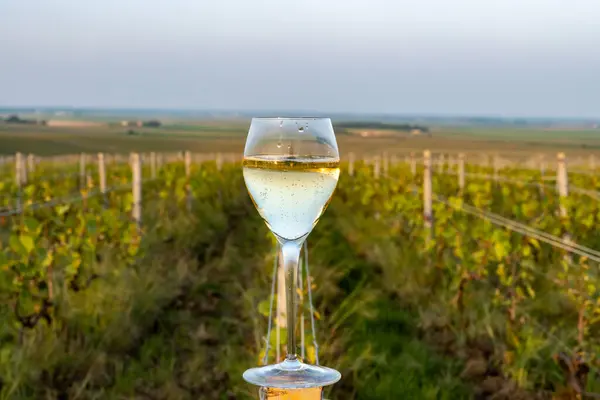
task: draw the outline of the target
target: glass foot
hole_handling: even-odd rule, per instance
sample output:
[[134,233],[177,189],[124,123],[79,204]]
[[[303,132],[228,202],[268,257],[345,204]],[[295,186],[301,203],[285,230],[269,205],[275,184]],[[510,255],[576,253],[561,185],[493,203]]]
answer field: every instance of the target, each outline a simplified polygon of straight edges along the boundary
[[286,360],[278,364],[249,369],[243,373],[243,377],[246,381],[257,386],[266,387],[287,389],[306,388],[321,387],[331,385],[340,380],[341,374],[337,371],[330,368],[305,364],[297,360]]

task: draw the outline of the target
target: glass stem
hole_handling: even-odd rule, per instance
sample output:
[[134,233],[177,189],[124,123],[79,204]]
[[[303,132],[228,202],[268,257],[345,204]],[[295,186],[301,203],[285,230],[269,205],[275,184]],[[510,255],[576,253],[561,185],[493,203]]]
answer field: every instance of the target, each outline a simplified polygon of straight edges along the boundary
[[301,244],[293,242],[286,242],[281,247],[283,259],[283,266],[285,274],[286,298],[287,328],[287,351],[286,360],[297,360],[296,347],[296,334],[295,330],[296,316],[296,286],[297,272],[300,254]]

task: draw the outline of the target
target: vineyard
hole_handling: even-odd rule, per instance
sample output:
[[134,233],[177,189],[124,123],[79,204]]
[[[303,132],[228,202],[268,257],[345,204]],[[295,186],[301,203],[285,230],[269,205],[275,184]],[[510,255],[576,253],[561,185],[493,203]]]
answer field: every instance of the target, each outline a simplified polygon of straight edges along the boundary
[[[599,184],[593,164],[571,169],[563,155],[538,165],[495,159],[489,164],[474,156],[429,154],[385,155],[358,161],[351,155],[344,161],[338,187],[326,213],[310,236],[304,261],[310,266],[303,310],[303,351],[310,362],[319,361],[342,372],[342,381],[325,391],[329,399],[552,399],[598,398],[600,391],[600,283],[598,276],[600,237],[595,228],[600,219]],[[47,158],[15,157],[0,164],[0,320],[0,399],[222,399],[257,398],[257,390],[241,380],[243,370],[284,353],[273,308],[275,244],[247,195],[238,161],[230,155],[195,155],[183,154]]]

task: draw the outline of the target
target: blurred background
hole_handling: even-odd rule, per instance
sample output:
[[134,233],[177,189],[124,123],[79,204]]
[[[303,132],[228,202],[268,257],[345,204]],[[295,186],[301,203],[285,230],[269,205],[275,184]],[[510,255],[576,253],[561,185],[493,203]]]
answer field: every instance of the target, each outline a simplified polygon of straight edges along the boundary
[[[600,216],[596,160],[600,153],[600,51],[600,4],[593,0],[418,1],[386,0],[275,1],[51,0],[32,2],[0,0],[0,320],[0,399],[191,399],[258,398],[256,389],[242,381],[241,372],[263,360],[265,340],[271,344],[270,361],[277,357],[282,325],[266,338],[268,318],[279,313],[270,300],[274,242],[246,194],[239,164],[252,116],[323,116],[332,118],[342,158],[342,176],[330,207],[308,241],[312,272],[298,293],[314,290],[313,311],[305,300],[306,358],[314,363],[319,338],[322,364],[339,369],[345,377],[325,394],[331,399],[510,399],[591,398],[600,390],[597,274],[600,240],[594,229]],[[310,316],[316,317],[316,332],[311,331]]]

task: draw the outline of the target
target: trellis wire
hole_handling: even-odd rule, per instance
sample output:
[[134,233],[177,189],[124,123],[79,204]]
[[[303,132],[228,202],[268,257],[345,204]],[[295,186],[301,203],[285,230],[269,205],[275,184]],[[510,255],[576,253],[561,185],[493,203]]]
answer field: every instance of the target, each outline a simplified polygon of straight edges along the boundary
[[[536,239],[569,252],[585,257],[600,263],[600,256],[595,255],[599,252],[573,242],[567,242],[563,239],[557,237],[505,218],[489,212],[484,211],[475,207],[465,205],[458,206],[453,204],[438,196],[434,196],[435,200],[450,207],[487,220],[495,224]],[[472,209],[467,208],[472,207]]]
[[[515,184],[519,184],[527,186],[538,187],[553,188],[553,185],[544,184],[537,182],[522,180],[515,179],[499,175],[495,177],[493,175],[476,173],[469,173],[465,172],[464,175],[467,177],[478,179],[486,180],[490,180],[494,179],[498,182],[511,183]],[[451,175],[457,175],[457,172],[447,172],[444,174]],[[551,180],[555,180],[554,176]]]
[[549,240],[556,241],[562,244],[566,244],[583,252],[586,252],[596,256],[600,257],[600,251],[581,245],[571,241],[565,241],[564,239],[519,222],[479,208],[466,204],[462,204],[462,208],[469,209],[473,212],[485,214],[491,218],[494,218],[507,224],[510,224],[524,230],[528,230],[535,234],[545,237]]
[[[434,195],[433,200],[455,209],[488,221],[494,224],[523,235],[534,238],[540,241],[562,249],[570,253],[574,253],[591,260],[600,263],[600,252],[590,248],[573,242],[569,239],[561,238],[536,229],[532,227],[487,211],[465,204],[458,205],[451,203],[442,197]],[[532,321],[547,335],[554,340],[572,356],[577,356],[577,353],[555,335],[536,321]],[[585,392],[584,388],[576,387],[572,385],[577,392],[585,397],[596,398],[600,398],[600,394]],[[598,375],[600,371],[589,364],[590,369]],[[596,300],[584,295],[590,302]],[[533,271],[540,275],[547,276],[539,271]],[[567,261],[571,265],[570,257]],[[589,192],[582,189],[581,192]]]
[[[499,182],[518,184],[534,187],[541,187],[550,189],[554,189],[555,185],[546,184],[532,181],[520,180],[499,175],[495,178]],[[600,200],[600,192],[598,191],[581,188],[573,185],[569,185],[569,190],[573,192],[589,196],[597,200]],[[465,176],[477,179],[488,180],[494,179],[493,175],[476,173],[465,173]],[[556,181],[556,177],[551,176],[549,177],[543,177],[541,181]],[[449,171],[443,173],[452,176],[458,175],[458,173]]]
[[[528,233],[521,230],[519,228],[513,229],[505,225],[501,222],[496,224],[499,225],[522,235],[532,237],[549,244],[553,246],[557,245],[550,240],[547,241],[542,238],[540,238],[534,234]],[[471,212],[466,209],[459,209],[462,211],[466,212],[467,214],[486,219],[481,213]],[[533,269],[531,272],[539,276],[545,278],[549,278],[544,272]],[[436,198],[435,200],[441,203],[457,209],[448,203]],[[589,296],[585,295],[583,296],[588,300],[593,302],[596,300]],[[576,265],[571,261],[565,260],[571,266]],[[487,221],[495,223],[492,218]],[[587,257],[595,261],[597,261],[588,255]]]

